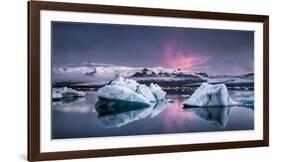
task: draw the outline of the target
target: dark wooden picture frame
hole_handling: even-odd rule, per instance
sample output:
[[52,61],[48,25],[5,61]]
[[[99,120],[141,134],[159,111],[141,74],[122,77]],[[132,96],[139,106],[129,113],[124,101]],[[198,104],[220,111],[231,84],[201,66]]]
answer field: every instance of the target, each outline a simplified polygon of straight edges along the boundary
[[[192,11],[174,10],[146,8],[124,7],[87,4],[67,3],[48,2],[30,1],[28,4],[28,160],[31,161],[50,160],[97,157],[114,156],[158,153],[179,152],[190,151],[223,149],[236,148],[254,147],[269,146],[269,16],[261,15],[251,15],[226,13],[206,12]],[[154,16],[203,19],[216,20],[226,20],[248,22],[258,22],[263,23],[263,88],[263,140],[228,142],[209,143],[197,144],[189,144],[162,146],[143,147],[125,148],[109,149],[91,150],[75,151],[42,153],[40,150],[40,10],[49,10],[68,11],[106,13],[134,15]]]

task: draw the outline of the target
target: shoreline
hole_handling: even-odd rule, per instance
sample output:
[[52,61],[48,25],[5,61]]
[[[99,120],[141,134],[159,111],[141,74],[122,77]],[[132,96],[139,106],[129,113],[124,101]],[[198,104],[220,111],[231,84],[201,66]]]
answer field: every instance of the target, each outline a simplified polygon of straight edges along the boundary
[[[189,84],[185,84],[176,82],[172,84],[168,84],[156,82],[155,83],[162,87],[162,89],[166,91],[168,93],[176,93],[180,92],[193,91],[200,86],[200,85],[205,82],[200,82]],[[88,91],[96,91],[106,85],[107,84],[101,85],[88,84],[78,83],[70,83],[64,82],[66,83],[60,83],[52,84],[52,88],[60,88],[65,87],[72,88],[77,90]],[[216,83],[209,83],[212,84],[221,84],[221,83],[225,84],[228,90],[239,90],[246,91],[250,90],[250,91],[254,90],[254,82],[246,82],[230,83],[218,82]],[[139,83],[148,85],[152,82],[141,82]]]

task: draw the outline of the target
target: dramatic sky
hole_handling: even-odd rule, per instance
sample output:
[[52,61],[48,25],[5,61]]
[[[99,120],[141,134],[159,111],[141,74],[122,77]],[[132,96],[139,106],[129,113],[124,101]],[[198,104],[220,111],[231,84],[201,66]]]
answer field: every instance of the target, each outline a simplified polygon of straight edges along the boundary
[[152,67],[159,66],[171,68],[180,68],[187,71],[199,71],[217,74],[237,74],[253,72],[254,42],[254,32],[248,31],[221,30],[207,29],[183,28],[161,27],[123,25],[97,24],[70,23],[58,22],[53,22],[52,31],[52,64],[56,67],[71,64],[78,64],[88,62],[122,65],[138,67],[141,66]]

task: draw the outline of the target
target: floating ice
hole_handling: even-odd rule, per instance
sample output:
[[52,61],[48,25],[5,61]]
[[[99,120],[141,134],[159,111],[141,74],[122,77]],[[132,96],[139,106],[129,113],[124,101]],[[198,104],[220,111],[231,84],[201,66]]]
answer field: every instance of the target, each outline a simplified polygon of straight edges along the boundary
[[59,99],[63,98],[62,93],[60,93],[60,92],[56,90],[52,90],[52,98],[55,99]]
[[114,85],[107,85],[99,89],[97,93],[99,98],[109,99],[114,100],[118,100],[132,102],[141,103],[145,106],[150,106],[150,102],[143,96],[131,90],[131,89],[124,86]]
[[117,77],[112,81],[110,85],[124,86],[132,90],[132,91],[136,91],[139,85],[140,84],[135,81],[136,80],[129,79],[125,79],[122,77],[119,76]]
[[129,79],[123,79],[125,78],[119,76],[108,85],[105,86],[99,89],[97,93],[99,98],[103,99],[112,100],[126,101],[131,102],[142,103],[142,105],[147,106],[151,106],[151,102],[155,102],[158,100],[162,100],[165,98],[166,92],[164,92],[158,85],[150,84],[152,85],[148,88],[146,85],[137,83],[135,80]]
[[254,109],[254,97],[253,96],[251,97],[246,97],[242,99],[238,102],[240,102],[240,105],[250,108]]
[[161,87],[156,84],[151,83],[149,87],[152,93],[156,99],[156,100],[160,101],[158,100],[163,100],[165,98],[166,94],[166,92],[161,89]]
[[192,94],[190,98],[189,98],[185,101],[183,103],[185,107],[193,107],[191,106],[204,107],[225,106],[229,106],[238,105],[239,103],[231,99],[228,93],[228,91],[225,85],[223,84],[219,84],[213,85],[206,83],[202,83],[200,87],[196,89],[196,91]]
[[64,87],[62,88],[53,88],[52,91],[52,98],[55,99],[67,98],[76,97],[82,97],[86,95],[86,93],[82,91],[78,91],[71,88]]
[[136,93],[140,94],[144,96],[146,98],[151,102],[156,102],[156,99],[153,94],[147,86],[143,84],[142,84],[140,85],[139,85],[136,91]]

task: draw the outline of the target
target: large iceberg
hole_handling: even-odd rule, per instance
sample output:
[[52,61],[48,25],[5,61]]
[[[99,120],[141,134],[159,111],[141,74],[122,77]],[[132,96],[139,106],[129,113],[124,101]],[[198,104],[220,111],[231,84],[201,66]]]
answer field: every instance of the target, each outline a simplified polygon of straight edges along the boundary
[[56,99],[69,98],[78,97],[82,97],[86,95],[86,93],[82,91],[78,91],[74,89],[65,87],[61,88],[53,88],[52,91],[52,98],[56,100]]
[[131,90],[131,89],[124,86],[112,85],[107,85],[100,89],[99,89],[98,93],[98,97],[102,99],[117,100],[123,101],[134,102],[142,104],[145,106],[150,106],[150,104],[149,100],[144,97],[143,95],[139,94],[134,91]]
[[111,81],[111,83],[99,89],[97,93],[98,97],[102,99],[123,101],[139,103],[139,104],[143,104],[143,106],[151,106],[152,103],[165,98],[166,92],[165,92],[156,84],[151,84],[150,87],[145,86],[147,85],[137,83],[135,80],[129,79],[125,79],[122,77],[118,76],[115,80]]
[[211,107],[220,106],[218,107],[229,106],[237,105],[240,103],[239,102],[232,100],[229,95],[226,86],[223,84],[218,84],[214,85],[206,83],[202,83],[200,87],[196,89],[194,93],[185,101],[183,103],[184,106],[187,107]]
[[129,111],[139,109],[151,107],[146,104],[139,102],[134,102],[119,100],[115,100],[109,99],[99,98],[95,105],[95,108],[99,115],[111,114],[125,112],[125,111]]

